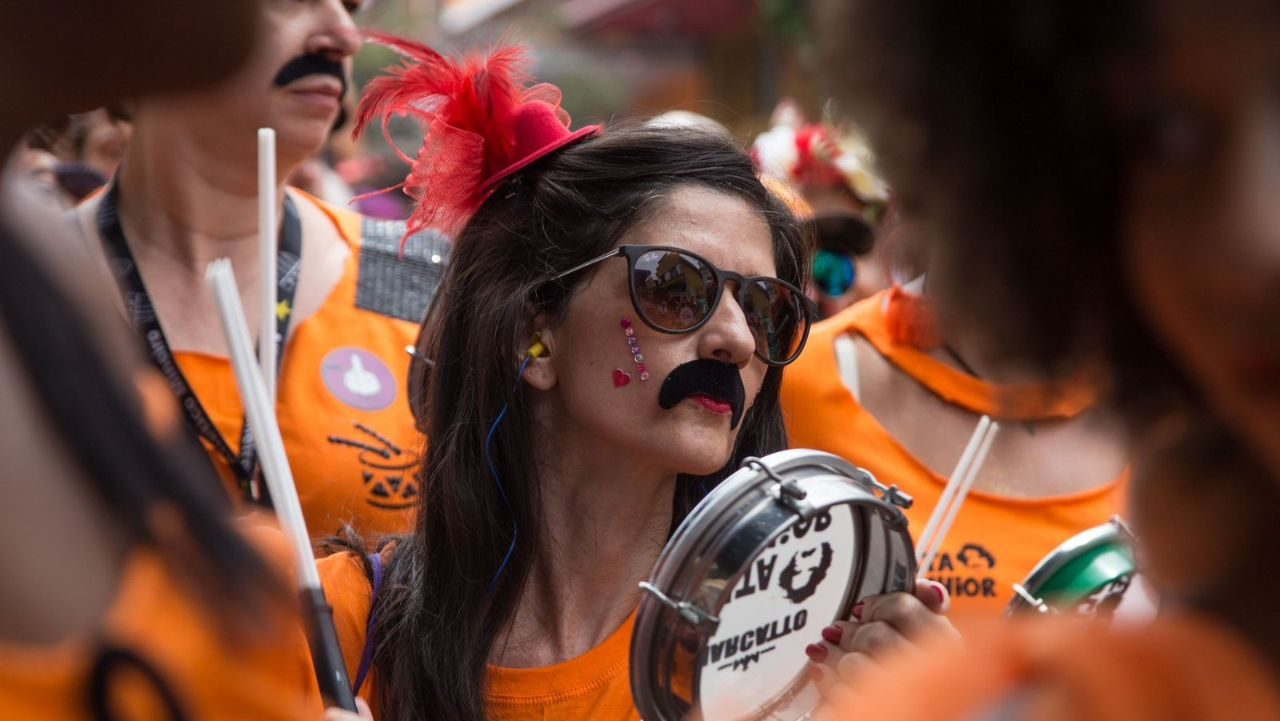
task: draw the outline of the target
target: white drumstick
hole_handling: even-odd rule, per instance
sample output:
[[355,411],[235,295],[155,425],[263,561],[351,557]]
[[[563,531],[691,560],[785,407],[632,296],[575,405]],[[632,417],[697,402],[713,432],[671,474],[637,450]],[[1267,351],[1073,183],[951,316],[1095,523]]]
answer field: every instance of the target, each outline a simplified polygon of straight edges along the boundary
[[264,385],[264,379],[253,359],[252,345],[230,261],[220,258],[208,266],[206,278],[213,293],[229,348],[234,371],[273,504],[281,525],[293,545],[299,568],[298,580],[301,588],[318,588],[320,583],[311,545],[278,425]]
[[277,250],[276,165],[276,132],[270,128],[261,128],[258,132],[258,208],[260,251],[260,265],[262,284],[261,326],[259,330],[258,356],[267,395],[274,413],[276,395],[276,369],[278,360],[276,356]]
[[222,258],[210,264],[205,275],[213,294],[230,351],[234,371],[278,519],[293,546],[297,564],[297,579],[309,646],[320,692],[326,706],[334,706],[355,712],[356,706],[332,615],[321,583],[293,478],[278,425],[265,387],[263,375],[254,361],[251,340],[230,261]]
[[[985,415],[980,418],[949,479],[924,529],[917,539],[917,561],[922,560],[933,543],[933,539],[939,525],[954,497],[991,423],[990,417]],[[924,565],[920,567],[922,571],[928,569]]]
[[943,519],[935,532],[931,549],[918,565],[922,569],[928,569],[939,551],[980,470],[984,464],[991,447],[1000,429],[999,423],[993,422],[988,425],[987,431],[978,448],[954,498]]

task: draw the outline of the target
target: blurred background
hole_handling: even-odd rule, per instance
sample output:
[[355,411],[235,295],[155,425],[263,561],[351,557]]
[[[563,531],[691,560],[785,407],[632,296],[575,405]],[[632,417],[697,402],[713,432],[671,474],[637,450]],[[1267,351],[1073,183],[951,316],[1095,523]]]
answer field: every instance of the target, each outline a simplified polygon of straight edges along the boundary
[[[812,118],[822,110],[815,82],[816,53],[808,31],[812,0],[378,0],[362,13],[361,24],[426,41],[446,51],[487,46],[505,38],[526,43],[534,50],[535,76],[563,88],[566,108],[578,124],[654,115],[673,109],[691,110],[721,122],[740,138],[748,139],[766,127],[773,108],[781,97],[794,97]],[[368,48],[356,59],[357,88],[394,58],[380,49]]]
[[[825,109],[816,81],[817,55],[810,32],[810,0],[378,0],[365,8],[358,19],[361,25],[422,41],[446,53],[488,48],[504,40],[524,43],[531,49],[534,77],[561,87],[574,126],[654,116],[672,110],[691,111],[720,122],[744,144],[769,127],[771,115],[781,98],[792,98],[806,118],[820,118]],[[344,133],[334,139],[329,162],[357,194],[403,180],[403,166],[376,131],[352,146]],[[357,90],[398,58],[389,49],[370,45],[355,58],[354,83]],[[360,209],[368,215],[392,216],[408,214],[406,199],[395,193]],[[396,142],[411,156],[421,142],[420,129],[407,121],[391,126]]]
[[[812,18],[814,0],[369,0],[355,18],[362,27],[421,41],[444,53],[484,52],[503,42],[518,42],[529,48],[533,77],[558,86],[574,126],[649,118],[678,110],[680,121],[717,124],[752,151],[763,172],[801,218],[812,224],[820,248],[811,293],[826,316],[887,286],[899,274],[885,242],[890,194],[875,169],[874,153],[824,96]],[[351,120],[364,85],[401,59],[383,46],[368,44],[356,57],[345,117],[322,150],[288,178],[291,185],[371,217],[401,219],[411,214],[411,199],[397,189],[379,193],[402,182],[408,168],[376,128],[357,141],[351,138]],[[67,118],[62,124],[34,132],[16,162],[56,203],[69,208],[105,184],[115,173],[131,137],[128,102]],[[413,120],[398,118],[390,124],[391,137],[406,156],[415,156],[422,142],[422,130]]]

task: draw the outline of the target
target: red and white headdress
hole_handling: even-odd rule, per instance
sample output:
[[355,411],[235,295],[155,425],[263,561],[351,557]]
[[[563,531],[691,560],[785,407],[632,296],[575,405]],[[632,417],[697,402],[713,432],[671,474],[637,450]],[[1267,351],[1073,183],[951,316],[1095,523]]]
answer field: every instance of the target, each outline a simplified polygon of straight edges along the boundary
[[431,227],[455,237],[501,181],[544,156],[579,139],[602,132],[602,126],[594,125],[571,132],[569,115],[560,107],[561,91],[552,84],[532,84],[526,51],[520,46],[501,47],[485,56],[470,55],[457,59],[445,57],[425,45],[386,34],[368,32],[367,39],[389,47],[404,56],[404,62],[369,84],[359,106],[354,134],[359,135],[376,119],[394,148],[386,126],[393,115],[416,117],[424,129],[424,142],[415,159],[396,149],[411,170],[400,187],[418,203],[408,222],[409,234]]
[[807,123],[793,102],[784,99],[775,111],[770,129],[755,139],[751,151],[763,173],[794,186],[801,192],[819,188],[845,187],[877,214],[889,202],[889,188],[875,169],[874,156],[864,139],[852,126],[838,127],[831,123]]

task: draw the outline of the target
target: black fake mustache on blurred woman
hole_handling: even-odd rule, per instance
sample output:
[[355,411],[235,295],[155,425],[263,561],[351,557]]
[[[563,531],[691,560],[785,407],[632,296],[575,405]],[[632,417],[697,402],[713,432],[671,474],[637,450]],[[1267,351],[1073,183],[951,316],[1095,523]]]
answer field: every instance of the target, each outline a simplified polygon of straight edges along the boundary
[[323,53],[312,53],[299,56],[288,62],[278,73],[273,80],[273,84],[278,87],[283,87],[301,78],[311,75],[329,75],[339,80],[342,84],[344,96],[347,88],[347,79],[342,63]]
[[[345,97],[348,86],[346,73],[341,62],[333,60],[329,55],[322,53],[312,53],[299,56],[288,62],[277,74],[273,80],[273,85],[277,87],[283,87],[297,80],[310,75],[329,75],[339,80],[342,85],[342,96]],[[333,127],[335,131],[344,125],[347,117],[346,105],[342,102],[337,119]]]
[[664,410],[669,410],[688,397],[700,394],[714,400],[731,404],[731,429],[736,429],[743,415],[745,403],[745,390],[737,366],[712,359],[700,359],[679,365],[665,379],[660,390],[659,403]]

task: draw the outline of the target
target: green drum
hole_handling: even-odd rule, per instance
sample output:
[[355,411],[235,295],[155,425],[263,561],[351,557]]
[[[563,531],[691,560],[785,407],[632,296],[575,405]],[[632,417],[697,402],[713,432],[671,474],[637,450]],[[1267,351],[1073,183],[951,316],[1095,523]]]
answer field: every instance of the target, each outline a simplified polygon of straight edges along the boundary
[[1126,607],[1121,615],[1150,618],[1154,614],[1155,606],[1147,589],[1141,584],[1134,555],[1134,537],[1121,519],[1113,517],[1108,523],[1083,531],[1056,548],[1035,567],[1023,583],[1014,585],[1014,595],[1006,611],[1007,617],[1032,613],[1057,613],[1092,616],[1108,621],[1113,619],[1122,605]]

